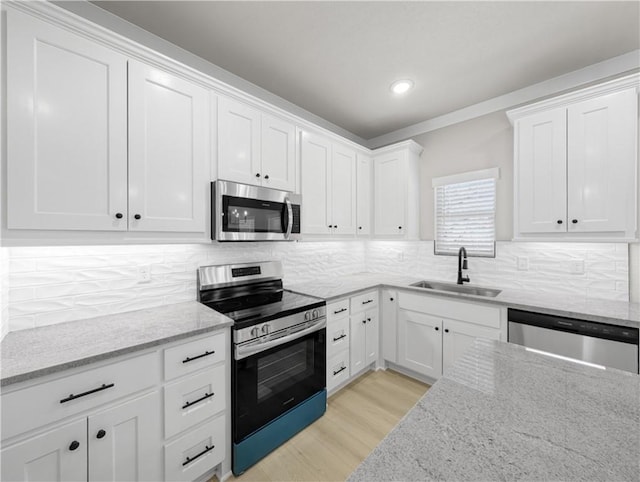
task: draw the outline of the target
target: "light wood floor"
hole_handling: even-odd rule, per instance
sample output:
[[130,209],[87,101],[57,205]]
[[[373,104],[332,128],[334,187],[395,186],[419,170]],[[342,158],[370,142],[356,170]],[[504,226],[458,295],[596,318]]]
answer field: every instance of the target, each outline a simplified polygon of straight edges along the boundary
[[365,374],[328,399],[328,408],[324,416],[263,459],[239,477],[228,479],[242,482],[261,481],[344,481],[420,398],[428,390],[429,386],[393,371],[387,370]]

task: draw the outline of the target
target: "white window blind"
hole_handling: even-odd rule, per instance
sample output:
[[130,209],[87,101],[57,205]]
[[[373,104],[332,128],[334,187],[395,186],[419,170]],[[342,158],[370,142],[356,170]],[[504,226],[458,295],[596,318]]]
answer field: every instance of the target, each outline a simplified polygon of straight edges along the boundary
[[460,247],[464,246],[469,256],[495,257],[495,218],[496,196],[496,179],[500,173],[497,169],[492,169],[443,178],[434,179],[433,183],[435,191],[435,255],[456,255]]

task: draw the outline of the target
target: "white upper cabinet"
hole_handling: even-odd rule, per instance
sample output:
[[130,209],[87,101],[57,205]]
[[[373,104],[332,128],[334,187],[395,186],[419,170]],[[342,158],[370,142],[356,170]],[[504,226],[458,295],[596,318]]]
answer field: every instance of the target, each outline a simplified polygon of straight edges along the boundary
[[220,179],[290,191],[296,191],[296,161],[295,148],[296,132],[293,124],[263,113],[259,110],[237,101],[221,96],[218,102],[218,171]]
[[413,141],[406,141],[399,144],[380,149],[374,152],[374,199],[375,219],[374,227],[376,236],[404,239],[419,239],[419,156],[423,148]]
[[638,75],[633,75],[515,110],[507,114],[514,123],[515,149],[514,189],[515,199],[514,236],[518,239],[610,240],[632,240],[637,238],[638,197],[637,192]]
[[209,94],[207,89],[176,76],[136,61],[130,61],[129,66],[129,229],[133,231],[168,231],[205,232],[205,212],[209,174],[208,165]]
[[13,229],[125,231],[127,227],[127,62],[124,56],[89,40],[11,9],[8,13],[7,32],[7,172],[8,210],[7,227]]
[[303,198],[302,219],[302,233],[309,234],[353,235],[356,231],[356,152],[346,147],[335,143],[323,137],[303,131],[301,135],[301,193]]
[[372,185],[373,181],[373,165],[370,157],[357,154],[357,199],[356,203],[357,209],[357,213],[356,217],[357,223],[357,235],[362,236],[368,236],[372,234],[373,191]]

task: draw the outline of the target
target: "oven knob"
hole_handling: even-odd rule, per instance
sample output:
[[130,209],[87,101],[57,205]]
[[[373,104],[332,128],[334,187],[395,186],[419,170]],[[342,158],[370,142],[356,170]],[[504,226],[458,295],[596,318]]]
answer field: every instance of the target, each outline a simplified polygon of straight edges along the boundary
[[268,334],[270,331],[270,326],[267,322],[266,324],[262,325],[261,332],[262,330],[262,334]]
[[317,310],[314,309],[312,312],[312,319],[317,319],[319,315]]
[[259,336],[259,331],[258,327],[253,327],[250,332],[251,336],[254,337],[254,338]]
[[312,313],[310,312],[305,312],[304,315],[304,321],[310,321],[312,318]]

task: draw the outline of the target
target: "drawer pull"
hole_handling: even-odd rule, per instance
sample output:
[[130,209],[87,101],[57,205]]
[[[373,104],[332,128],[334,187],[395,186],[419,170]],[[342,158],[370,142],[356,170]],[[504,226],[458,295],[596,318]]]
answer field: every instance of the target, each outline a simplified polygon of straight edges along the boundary
[[346,338],[347,335],[343,333],[342,335],[336,338],[333,338],[334,343],[335,342],[340,340],[344,338]]
[[215,350],[210,351],[212,352],[206,351],[204,352],[206,353],[193,357],[188,357],[183,360],[182,363],[187,363],[201,358],[207,356],[214,354],[215,354]]
[[82,397],[88,395],[110,388],[114,387],[113,383],[109,384],[104,384],[100,387],[75,395],[73,394],[68,395],[70,396],[61,400],[60,399],[60,403],[65,403]]
[[186,402],[182,407],[182,409],[185,409],[189,407],[207,399],[215,395],[214,394],[213,391],[211,394],[207,393],[202,397],[198,399],[191,402]]
[[345,370],[346,370],[346,366],[344,366],[342,367],[336,371],[333,371],[333,374],[334,376],[340,373]]
[[193,458],[187,457],[186,458],[185,462],[183,462],[182,466],[184,466],[204,455],[215,448],[215,444],[210,447],[206,445],[205,446],[205,450],[199,453],[195,456]]
[[348,310],[346,308],[342,308],[342,309],[335,311],[334,310],[334,314],[338,314],[346,311]]
[[371,299],[369,300],[363,301],[362,304],[363,305],[370,303],[371,303],[375,300]]

